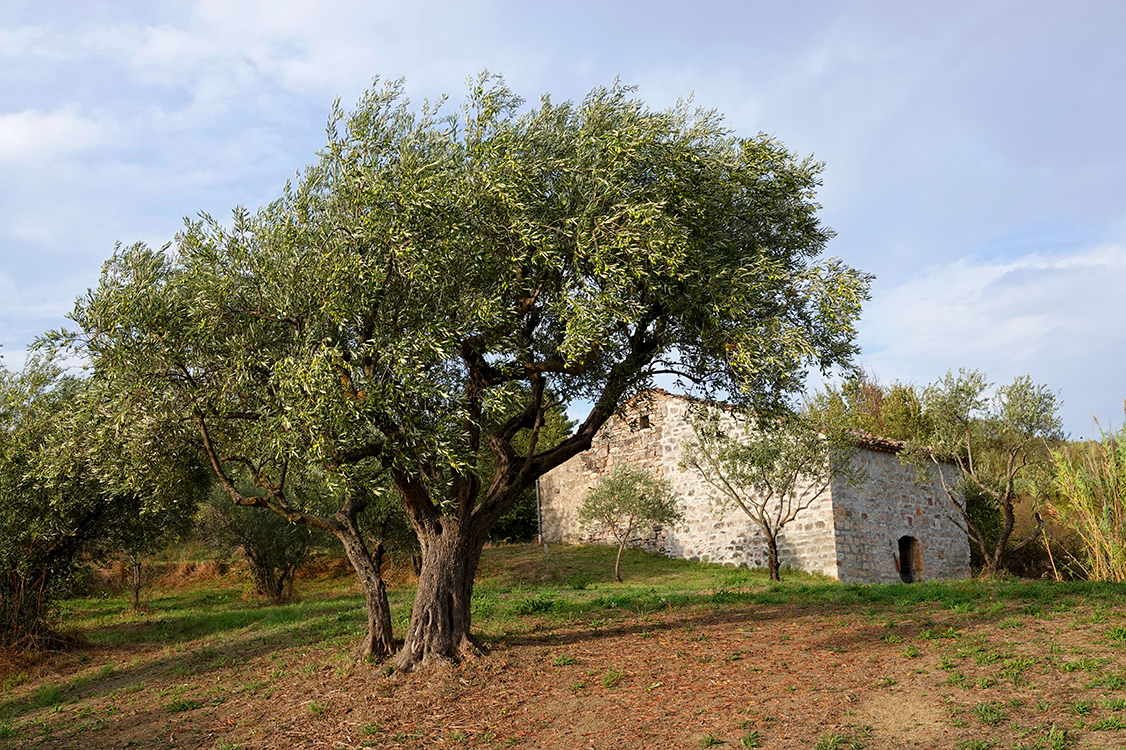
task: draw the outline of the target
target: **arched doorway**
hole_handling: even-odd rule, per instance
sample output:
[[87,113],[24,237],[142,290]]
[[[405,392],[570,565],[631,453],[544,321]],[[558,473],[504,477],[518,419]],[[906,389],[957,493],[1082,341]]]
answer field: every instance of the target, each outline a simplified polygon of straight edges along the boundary
[[909,536],[899,537],[898,544],[899,575],[902,581],[906,583],[912,583],[920,580],[922,569],[922,558],[920,546],[916,538]]

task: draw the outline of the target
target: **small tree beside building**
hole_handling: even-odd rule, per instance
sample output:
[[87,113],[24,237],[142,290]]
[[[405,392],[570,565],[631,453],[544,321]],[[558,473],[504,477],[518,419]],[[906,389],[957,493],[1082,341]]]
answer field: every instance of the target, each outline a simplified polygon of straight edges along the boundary
[[[1028,511],[1036,526],[1016,542],[1011,542],[1016,526],[1018,504],[1024,501],[1036,503],[1052,490],[1051,446],[1063,439],[1062,422],[1058,414],[1058,395],[1045,385],[1033,383],[1029,376],[1018,376],[1011,384],[995,388],[980,371],[962,369],[929,386],[923,394],[932,429],[925,442],[910,441],[901,458],[917,468],[926,482],[932,475],[940,481],[953,519],[958,522],[981,553],[983,573],[994,574],[1004,571],[1011,556],[1040,539],[1045,524],[1037,505]],[[940,470],[940,462],[953,462],[960,470],[960,481],[952,481]],[[974,513],[983,506],[994,513]]]
[[744,412],[708,408],[699,410],[691,421],[695,437],[686,447],[682,467],[694,469],[716,491],[718,504],[738,507],[761,529],[766,541],[770,579],[780,581],[779,536],[785,527],[829,492],[834,481],[856,482],[860,477],[851,460],[858,447],[857,441],[846,431],[820,427],[807,419],[795,416],[762,420]]
[[585,524],[596,523],[602,525],[619,544],[615,565],[615,580],[621,582],[620,566],[622,551],[636,532],[645,527],[673,525],[683,519],[676,505],[676,498],[668,481],[627,466],[619,466],[588,493],[579,511],[579,520]]

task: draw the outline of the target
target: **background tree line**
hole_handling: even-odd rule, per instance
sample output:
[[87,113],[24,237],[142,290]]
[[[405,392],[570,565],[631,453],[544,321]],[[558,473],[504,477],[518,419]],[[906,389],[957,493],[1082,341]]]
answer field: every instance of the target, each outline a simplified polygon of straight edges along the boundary
[[921,476],[943,478],[934,468],[939,460],[959,466],[961,481],[943,483],[945,508],[970,538],[973,567],[986,573],[1014,572],[1088,577],[1100,580],[1126,580],[1119,561],[1126,550],[1126,453],[1123,448],[1126,431],[1102,433],[1101,439],[1070,443],[1063,434],[1057,393],[1024,375],[997,387],[982,372],[962,369],[924,387],[896,382],[885,384],[862,370],[814,395],[804,407],[813,419],[904,442],[901,459],[915,467]]

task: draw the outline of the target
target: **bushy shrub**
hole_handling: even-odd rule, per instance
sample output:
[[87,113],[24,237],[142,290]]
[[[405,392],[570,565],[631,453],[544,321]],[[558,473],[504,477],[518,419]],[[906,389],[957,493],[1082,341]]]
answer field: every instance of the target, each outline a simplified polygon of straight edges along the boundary
[[294,578],[316,548],[327,543],[328,535],[308,526],[297,525],[265,508],[235,506],[225,495],[215,491],[201,510],[199,520],[200,532],[217,551],[229,553],[238,550],[245,556],[258,593],[269,598],[275,604],[287,603],[295,598]]

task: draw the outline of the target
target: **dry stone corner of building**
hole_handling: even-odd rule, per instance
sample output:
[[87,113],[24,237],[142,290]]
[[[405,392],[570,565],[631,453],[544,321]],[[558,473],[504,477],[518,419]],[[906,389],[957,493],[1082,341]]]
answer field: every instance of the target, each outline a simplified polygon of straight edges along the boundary
[[[824,575],[846,582],[877,583],[966,578],[970,575],[969,539],[940,504],[942,496],[937,480],[931,492],[914,484],[914,470],[898,461],[899,444],[889,440],[868,439],[854,459],[866,478],[854,487],[840,481],[785,528],[778,538],[782,566]],[[685,417],[693,400],[655,389],[634,399],[621,417],[612,418],[595,437],[592,447],[539,479],[543,542],[610,544],[612,540],[606,529],[581,527],[577,513],[587,491],[618,465],[627,464],[671,481],[686,520],[676,526],[641,529],[630,544],[671,557],[705,561],[736,567],[765,567],[766,545],[760,529],[738,508],[723,509],[714,501],[714,492],[695,471],[679,469],[684,446],[693,433]]]

